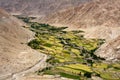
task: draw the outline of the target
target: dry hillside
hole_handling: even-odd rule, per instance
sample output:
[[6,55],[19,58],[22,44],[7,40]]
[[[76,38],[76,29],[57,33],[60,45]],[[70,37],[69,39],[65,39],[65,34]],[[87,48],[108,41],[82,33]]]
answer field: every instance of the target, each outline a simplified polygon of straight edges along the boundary
[[59,10],[65,9],[70,7],[77,6],[82,3],[86,2],[87,1],[92,1],[90,0],[0,0],[0,7],[1,7],[10,12],[14,14],[30,15],[35,16],[40,16],[38,17],[44,16],[48,14],[53,13]]
[[44,55],[39,53],[38,52],[33,50],[27,46],[26,45],[26,44],[28,40],[28,39],[32,38],[33,33],[32,33],[29,31],[23,28],[22,27],[22,26],[24,23],[13,17],[6,12],[4,10],[0,9],[0,80],[4,80],[8,77],[11,77],[15,74],[28,69],[32,66],[33,66],[38,63],[42,58],[43,60]]
[[120,36],[115,39],[109,42],[108,42],[101,46],[102,47],[98,49],[95,53],[97,55],[101,57],[106,58],[106,60],[117,61],[115,60],[120,60]]
[[87,3],[84,4],[77,7],[72,8],[67,10],[63,10],[48,16],[40,20],[41,22],[45,22],[55,25],[64,25],[70,27],[72,29],[81,29],[81,28],[86,30],[86,37],[93,37],[109,39],[116,38],[120,32],[119,33],[120,27],[119,29],[120,25],[120,0],[94,0],[94,1]]

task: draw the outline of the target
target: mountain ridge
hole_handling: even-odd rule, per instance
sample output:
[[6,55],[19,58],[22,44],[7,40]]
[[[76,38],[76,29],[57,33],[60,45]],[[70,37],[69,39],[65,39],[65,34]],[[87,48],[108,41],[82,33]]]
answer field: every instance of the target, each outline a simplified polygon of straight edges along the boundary
[[66,9],[70,7],[76,6],[83,3],[91,1],[92,0],[73,0],[75,1],[71,0],[29,0],[31,1],[27,0],[11,0],[13,1],[7,0],[1,0],[0,3],[1,3],[0,6],[1,7],[6,10],[12,13],[13,14],[26,15],[30,15],[40,17],[50,14],[59,10]]
[[[86,34],[85,35],[86,37],[95,38],[104,38],[109,40],[114,39],[109,36],[111,34],[108,32],[115,32],[110,28],[114,28],[115,31],[116,28],[116,32],[119,33],[120,34],[117,30],[118,29],[119,31],[120,19],[120,7],[119,5],[120,1],[118,0],[114,1],[114,0],[96,0],[89,2],[81,5],[77,7],[72,8],[64,11],[60,11],[56,13],[54,13],[51,15],[45,17],[37,21],[42,22],[44,22],[42,23],[46,22],[53,25],[62,25],[60,24],[67,26],[72,29],[81,29],[85,30]],[[98,31],[98,33],[100,33],[102,34],[101,35],[99,34],[94,35],[94,32],[90,31],[90,30],[92,27],[93,31]],[[107,30],[105,34],[107,35],[103,35],[105,33],[103,32],[101,33],[102,30],[104,31],[103,26]],[[102,27],[101,29],[99,32],[99,28]],[[118,34],[114,33],[112,34],[116,34],[116,35]],[[88,29],[89,31],[87,31]]]

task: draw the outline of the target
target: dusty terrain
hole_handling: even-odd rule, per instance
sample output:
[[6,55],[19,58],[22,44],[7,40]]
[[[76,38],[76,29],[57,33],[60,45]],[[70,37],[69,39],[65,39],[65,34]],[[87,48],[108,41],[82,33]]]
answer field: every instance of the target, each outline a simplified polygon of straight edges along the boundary
[[[45,55],[42,54],[36,51],[31,49],[31,48],[26,45],[27,42],[31,37],[32,39],[33,33],[23,28],[22,29],[22,25],[24,25],[24,23],[13,17],[6,12],[4,10],[0,9],[0,62],[1,60],[0,65],[0,80],[5,80],[6,78],[11,77],[15,74],[28,69],[40,62],[41,60],[42,59],[43,59]],[[43,65],[45,66],[45,64],[43,64],[42,65],[38,67],[40,68]],[[46,61],[41,61],[43,62],[44,62]]]
[[117,37],[117,38],[102,45],[101,48],[100,48],[94,53],[97,55],[103,58],[107,58],[105,59],[109,61],[113,61],[113,62],[117,60],[120,60],[120,36]]
[[13,14],[17,14],[28,15],[40,17],[56,12],[60,10],[61,10],[75,6],[77,6],[82,3],[87,2],[92,0],[0,0],[0,7],[1,7],[6,10],[12,13]]
[[[85,37],[86,35],[87,39],[88,37],[103,38],[107,39],[107,40],[116,38],[120,33],[119,31],[120,29],[117,27],[120,27],[120,7],[119,3],[120,5],[120,0],[115,0],[117,1],[111,0],[96,0],[89,2],[79,6],[75,7],[72,8],[67,10],[63,10],[48,16],[40,20],[41,23],[41,21],[45,22],[55,25],[62,25],[60,24],[67,26],[72,29],[81,29],[81,28],[86,31]],[[110,37],[113,36],[115,37]]]

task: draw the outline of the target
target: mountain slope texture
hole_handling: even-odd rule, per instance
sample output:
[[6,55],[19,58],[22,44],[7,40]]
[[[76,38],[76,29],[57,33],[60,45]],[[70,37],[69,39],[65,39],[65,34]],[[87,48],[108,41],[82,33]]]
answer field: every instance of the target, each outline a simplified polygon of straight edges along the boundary
[[10,12],[14,14],[15,12],[15,14],[28,15],[37,16],[41,17],[51,13],[53,13],[60,10],[75,6],[77,6],[82,3],[87,2],[92,0],[0,0],[0,7],[1,7]]
[[113,40],[106,43],[99,48],[95,53],[97,55],[103,58],[104,58],[109,61],[113,61],[113,62],[117,60],[120,60],[120,36],[117,37],[117,38]]
[[101,38],[109,40],[116,38],[120,33],[120,7],[119,3],[120,5],[120,0],[96,0],[92,1],[88,3],[86,3],[77,7],[72,8],[67,10],[63,10],[48,16],[40,20],[40,22],[47,22],[54,25],[63,25],[67,26],[72,29],[81,29],[81,27],[84,31],[85,30],[86,34],[85,32],[86,37],[95,38]]
[[23,28],[22,25],[24,25],[24,23],[13,17],[6,12],[4,10],[0,9],[0,80],[4,80],[9,77],[10,77],[14,76],[12,75],[18,73],[24,70],[28,69],[32,66],[39,62],[43,57],[45,55],[38,53],[39,52],[33,50],[27,46],[26,45],[27,41],[31,38],[32,38],[33,33],[32,33],[29,31]]

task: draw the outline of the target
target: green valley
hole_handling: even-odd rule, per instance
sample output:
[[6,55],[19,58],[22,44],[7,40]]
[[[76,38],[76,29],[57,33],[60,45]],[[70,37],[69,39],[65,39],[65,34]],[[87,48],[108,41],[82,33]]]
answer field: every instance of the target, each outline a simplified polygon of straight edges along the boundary
[[[43,74],[52,75],[59,75],[62,77],[64,77],[77,80],[86,80],[90,79],[95,76],[95,77],[99,77],[106,80],[119,80],[120,76],[119,77],[120,71],[120,67],[119,63],[112,63],[104,62],[106,61],[102,58],[98,57],[93,53],[106,41],[103,39],[87,39],[83,37],[85,36],[81,34],[85,32],[80,30],[66,31],[67,27],[58,27],[52,26],[48,24],[43,24],[35,22],[31,22],[28,20],[30,22],[26,22],[31,26],[29,29],[34,32],[35,32],[35,38],[28,43],[28,45],[32,48],[37,50],[40,52],[45,54],[49,56],[49,57],[46,62],[49,64],[45,69],[35,72],[40,75],[45,75]],[[115,75],[112,75],[113,74]]]

